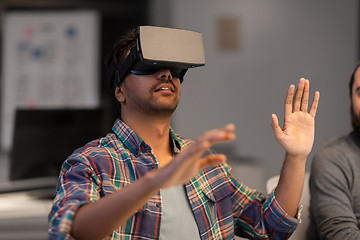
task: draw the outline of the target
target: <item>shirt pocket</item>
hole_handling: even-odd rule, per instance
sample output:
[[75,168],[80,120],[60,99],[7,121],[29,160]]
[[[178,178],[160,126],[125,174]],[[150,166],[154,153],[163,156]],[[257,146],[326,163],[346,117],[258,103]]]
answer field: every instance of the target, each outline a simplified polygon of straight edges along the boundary
[[226,183],[214,187],[209,185],[205,187],[202,188],[202,192],[206,200],[205,202],[206,202],[208,206],[206,206],[209,212],[212,219],[216,219],[216,220],[224,218],[225,216],[228,217],[232,215],[232,202],[231,197],[233,193],[233,191]]
[[208,185],[205,186],[201,189],[204,195],[213,203],[219,202],[224,199],[227,198],[231,198],[233,191],[228,185],[225,181],[223,184],[215,186],[215,187]]
[[227,237],[234,236],[233,218],[232,211],[232,202],[231,198],[233,191],[225,182],[225,185],[214,187],[209,185],[202,188],[202,197],[204,201],[201,206],[201,207],[206,214],[201,215],[205,218],[204,221],[204,229],[201,229],[203,233],[210,231],[213,238],[211,239],[228,239]]

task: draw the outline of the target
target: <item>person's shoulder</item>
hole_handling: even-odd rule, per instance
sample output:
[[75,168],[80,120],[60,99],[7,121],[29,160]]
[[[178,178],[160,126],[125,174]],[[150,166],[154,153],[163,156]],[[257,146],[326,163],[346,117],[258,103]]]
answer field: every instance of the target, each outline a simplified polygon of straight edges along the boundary
[[312,167],[314,168],[317,166],[321,168],[318,168],[323,170],[322,166],[326,165],[329,169],[332,164],[334,167],[338,167],[353,164],[354,159],[359,159],[356,157],[360,153],[360,149],[353,144],[355,144],[351,134],[347,134],[339,137],[330,139],[321,147],[312,160]]
[[115,137],[117,136],[113,133],[109,133],[104,137],[94,140],[75,150],[65,161],[63,165],[64,170],[72,168],[83,169],[90,169],[95,172],[99,174],[104,171],[111,169],[116,163],[119,158],[119,154],[124,151],[119,150],[119,148],[125,149],[119,145],[123,144]]
[[347,134],[339,137],[334,137],[325,142],[320,149],[319,152],[336,152],[340,151],[341,152],[346,151],[350,148],[351,148],[353,144],[353,140],[352,139],[351,134]]
[[104,137],[91,141],[84,145],[78,148],[70,155],[68,159],[72,160],[76,159],[81,161],[82,159],[87,161],[90,159],[95,160],[111,154],[113,150],[113,149],[120,148],[121,142],[117,140],[116,135],[113,133],[109,133]]

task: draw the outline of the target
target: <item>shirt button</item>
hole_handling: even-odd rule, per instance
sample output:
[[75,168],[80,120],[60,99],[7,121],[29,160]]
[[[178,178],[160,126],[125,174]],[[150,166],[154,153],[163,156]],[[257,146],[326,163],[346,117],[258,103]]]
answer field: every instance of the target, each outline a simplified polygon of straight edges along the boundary
[[159,209],[160,207],[160,203],[156,203],[156,205]]

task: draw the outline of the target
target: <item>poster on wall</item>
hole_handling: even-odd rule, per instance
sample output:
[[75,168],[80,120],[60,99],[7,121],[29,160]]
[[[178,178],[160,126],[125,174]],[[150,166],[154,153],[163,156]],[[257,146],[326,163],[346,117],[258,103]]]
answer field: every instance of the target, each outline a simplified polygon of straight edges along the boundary
[[98,13],[94,11],[73,11],[27,12],[13,12],[5,13],[2,20],[3,26],[2,53],[1,96],[1,149],[6,152],[11,150],[12,137],[14,128],[15,113],[18,108],[34,109],[81,108],[95,108],[99,106],[99,66],[100,62],[99,57],[99,34],[100,19]]

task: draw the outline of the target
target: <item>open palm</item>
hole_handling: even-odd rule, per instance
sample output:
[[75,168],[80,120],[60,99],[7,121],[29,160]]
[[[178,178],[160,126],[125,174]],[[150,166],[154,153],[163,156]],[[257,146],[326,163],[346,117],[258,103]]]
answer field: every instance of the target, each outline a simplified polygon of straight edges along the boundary
[[295,86],[291,85],[288,90],[285,101],[284,128],[280,128],[277,116],[273,113],[272,118],[272,126],[277,140],[281,146],[283,146],[287,153],[293,155],[302,155],[307,156],[310,152],[312,148],[314,139],[314,133],[315,117],[320,95],[319,92],[315,92],[313,101],[308,113],[309,85],[309,80],[302,78],[299,82],[295,95],[294,94]]

